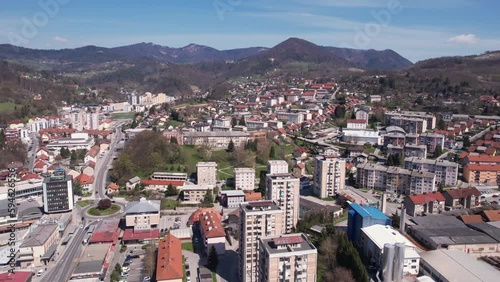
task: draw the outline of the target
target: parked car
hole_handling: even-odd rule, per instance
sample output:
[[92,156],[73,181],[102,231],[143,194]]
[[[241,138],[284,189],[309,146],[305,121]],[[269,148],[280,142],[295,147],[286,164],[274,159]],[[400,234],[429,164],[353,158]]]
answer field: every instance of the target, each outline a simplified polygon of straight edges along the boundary
[[147,282],[151,281],[151,278],[148,276],[147,276],[143,278],[143,282]]

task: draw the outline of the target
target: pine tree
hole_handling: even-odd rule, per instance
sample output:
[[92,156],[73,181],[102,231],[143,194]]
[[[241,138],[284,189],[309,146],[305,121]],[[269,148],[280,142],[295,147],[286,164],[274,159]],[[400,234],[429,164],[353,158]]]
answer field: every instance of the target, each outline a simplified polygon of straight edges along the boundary
[[203,200],[203,204],[212,204],[214,201],[214,199],[212,191],[209,189],[207,189],[207,191],[205,195]]
[[233,140],[231,139],[228,145],[227,151],[229,152],[233,152],[235,147]]
[[208,267],[211,271],[216,271],[219,261],[218,255],[214,246],[212,245],[209,251],[208,257],[207,261]]
[[240,118],[239,125],[243,126],[247,126],[246,125],[245,117],[243,116]]
[[170,184],[169,184],[166,191],[165,190],[165,195],[166,197],[170,196],[174,196],[177,195],[177,189],[175,188]]
[[274,146],[272,146],[269,153],[269,157],[271,160],[276,158],[276,151]]

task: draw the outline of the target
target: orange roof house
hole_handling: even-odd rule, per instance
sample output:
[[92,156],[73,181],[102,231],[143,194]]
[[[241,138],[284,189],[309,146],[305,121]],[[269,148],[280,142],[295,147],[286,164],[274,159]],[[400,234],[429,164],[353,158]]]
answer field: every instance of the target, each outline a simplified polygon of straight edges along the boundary
[[156,281],[160,282],[175,281],[182,281],[184,275],[183,270],[182,249],[182,245],[181,240],[170,234],[169,234],[159,242],[158,247],[157,261],[156,272]]

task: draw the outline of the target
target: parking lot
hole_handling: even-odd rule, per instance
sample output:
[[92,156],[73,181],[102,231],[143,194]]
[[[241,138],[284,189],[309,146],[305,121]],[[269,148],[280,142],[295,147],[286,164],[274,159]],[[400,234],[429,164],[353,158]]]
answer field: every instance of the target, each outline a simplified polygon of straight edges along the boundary
[[166,214],[162,215],[160,219],[159,228],[161,230],[165,230],[174,229],[185,228],[189,219],[190,215],[197,209],[190,209],[192,210],[174,211],[170,211]]
[[133,258],[129,260],[129,265],[125,262],[123,266],[128,266],[129,270],[128,275],[126,281],[131,282],[139,282],[143,281],[143,279],[144,275],[142,274],[143,264],[142,260],[142,256],[137,257],[139,258]]

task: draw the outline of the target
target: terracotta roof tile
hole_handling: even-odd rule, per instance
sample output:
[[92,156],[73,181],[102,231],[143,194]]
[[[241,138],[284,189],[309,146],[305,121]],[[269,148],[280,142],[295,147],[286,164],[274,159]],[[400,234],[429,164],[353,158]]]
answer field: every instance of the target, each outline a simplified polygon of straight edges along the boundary
[[183,270],[182,251],[182,245],[181,240],[170,234],[168,234],[165,238],[160,241],[158,247],[158,251],[156,271],[156,280],[158,281],[178,279],[181,280],[184,276]]

